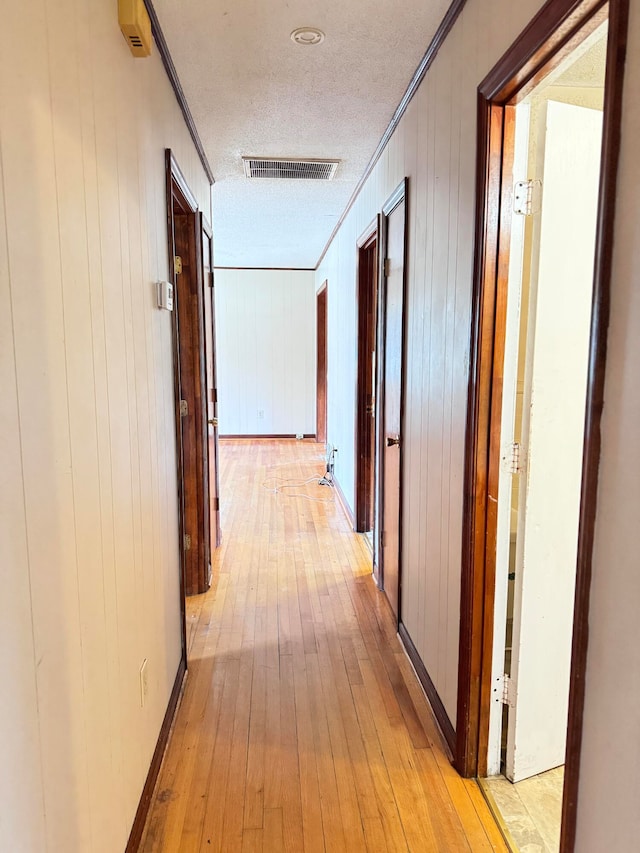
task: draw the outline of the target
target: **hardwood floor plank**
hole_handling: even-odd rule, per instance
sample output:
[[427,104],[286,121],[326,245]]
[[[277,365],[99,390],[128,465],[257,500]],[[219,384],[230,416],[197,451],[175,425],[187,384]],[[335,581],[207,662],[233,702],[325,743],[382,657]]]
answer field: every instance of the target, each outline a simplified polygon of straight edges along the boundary
[[207,794],[200,846],[200,850],[220,853],[228,848],[223,847],[223,837],[222,832],[227,802],[232,809],[237,806],[227,799],[232,739],[236,703],[239,687],[239,678],[240,662],[236,659],[230,659],[225,664],[227,669],[216,736],[207,789]]
[[311,442],[261,440],[222,442],[220,455],[223,543],[212,556],[213,584],[210,592],[187,601],[189,672],[154,795],[141,848],[142,853],[223,853],[338,853],[349,850],[376,853],[452,853],[507,850],[475,783],[460,778],[451,766],[431,710],[399,642],[390,608],[371,580],[371,554],[360,536],[353,533],[330,489],[305,480],[324,471],[323,448]]
[[363,819],[363,825],[366,843],[366,848],[369,853],[386,853],[388,852],[382,820],[378,817],[373,817]]
[[321,678],[318,655],[306,655],[307,681],[309,688],[312,711],[312,724],[318,773],[323,832],[327,851],[338,853],[347,849],[343,830],[339,797],[327,718],[327,709],[323,702]]
[[283,853],[284,849],[283,826],[283,814],[281,808],[267,808],[265,811],[263,838],[263,849],[272,853]]
[[243,833],[243,840],[242,853],[263,853],[263,829],[245,829]]
[[318,853],[325,850],[320,803],[320,797],[316,756],[311,718],[312,710],[306,676],[306,659],[304,655],[295,659],[294,668],[294,678],[298,752],[302,814],[302,824],[305,853]]
[[281,738],[280,742],[282,767],[282,800],[284,849],[289,853],[297,853],[304,850],[300,775],[298,759],[298,746],[293,661],[291,655],[283,655],[280,659],[280,690]]

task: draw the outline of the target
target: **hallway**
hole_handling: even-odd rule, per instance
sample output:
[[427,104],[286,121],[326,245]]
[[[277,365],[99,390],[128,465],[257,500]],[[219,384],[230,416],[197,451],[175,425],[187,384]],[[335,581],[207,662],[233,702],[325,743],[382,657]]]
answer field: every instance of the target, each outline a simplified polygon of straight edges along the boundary
[[153,801],[142,847],[143,851],[292,851],[447,851],[485,851],[506,849],[475,782],[460,779],[451,767],[429,709],[395,633],[387,604],[372,584],[365,542],[351,531],[333,491],[313,483],[295,485],[323,473],[323,448],[312,442],[221,441],[221,482],[224,542],[215,555],[214,584],[207,594],[187,600],[189,673]]

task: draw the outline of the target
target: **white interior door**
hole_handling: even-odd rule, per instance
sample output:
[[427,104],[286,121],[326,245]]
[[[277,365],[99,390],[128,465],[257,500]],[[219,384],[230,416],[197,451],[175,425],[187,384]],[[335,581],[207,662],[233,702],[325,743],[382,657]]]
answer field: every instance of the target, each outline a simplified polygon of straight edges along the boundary
[[514,704],[510,707],[506,772],[513,782],[564,764],[566,734],[584,422],[602,123],[601,111],[550,101],[547,105],[543,148],[542,203],[538,231],[539,251],[533,252],[525,392],[522,434],[525,460],[518,521],[512,665]]

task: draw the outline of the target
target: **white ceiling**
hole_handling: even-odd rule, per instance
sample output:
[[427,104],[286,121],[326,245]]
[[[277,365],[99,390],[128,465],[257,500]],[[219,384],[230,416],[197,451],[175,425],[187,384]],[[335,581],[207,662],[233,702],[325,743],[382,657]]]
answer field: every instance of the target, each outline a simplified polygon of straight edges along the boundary
[[[391,118],[415,70],[448,7],[450,0],[326,0],[322,3],[299,0],[154,0],[154,5],[216,181],[213,191],[214,247],[216,266],[313,268]],[[242,155],[331,158],[342,160],[333,182],[256,180],[244,178]],[[293,29],[305,26],[321,28],[327,39],[319,46],[299,46],[289,39]]]
[[553,85],[560,86],[595,88],[604,89],[606,65],[608,22],[604,22],[559,66],[553,80]]

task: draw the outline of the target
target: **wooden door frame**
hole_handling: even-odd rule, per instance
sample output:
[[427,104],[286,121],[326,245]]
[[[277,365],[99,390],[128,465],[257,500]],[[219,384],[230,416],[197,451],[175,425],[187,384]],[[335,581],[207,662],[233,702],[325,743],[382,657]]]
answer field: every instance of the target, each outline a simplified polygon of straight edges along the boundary
[[580,512],[561,849],[565,853],[574,850],[588,632],[589,595],[600,450],[600,417],[603,405],[604,380],[609,309],[617,166],[619,153],[622,91],[629,0],[549,0],[481,84],[478,91],[478,128],[475,247],[466,441],[461,594],[460,652],[455,766],[463,776],[481,775],[486,762],[491,681],[491,659],[495,573],[495,490],[499,448],[489,440],[499,418],[503,352],[509,234],[506,215],[501,215],[504,187],[510,178],[508,162],[502,172],[504,148],[515,104],[529,93],[600,21],[608,8],[609,24],[603,122],[602,157],[598,208]]
[[326,443],[327,439],[328,392],[327,381],[327,366],[328,349],[327,345],[328,329],[328,282],[326,279],[316,293],[316,345],[317,349],[316,368],[316,442]]
[[[214,410],[214,417],[217,422],[217,372],[215,290],[215,276],[213,256],[213,230],[204,213],[200,210],[200,229],[209,241],[210,273],[211,278],[209,286],[210,290],[212,327],[212,344],[213,348],[212,363],[214,398],[213,402]],[[211,545],[212,549],[220,546],[222,542],[222,535],[220,519],[219,455],[218,430],[217,423],[214,427],[214,450],[216,479],[214,484],[209,483],[210,505],[215,501],[216,505],[216,515],[215,538],[210,527]],[[206,313],[203,313],[203,322],[206,322]]]
[[[167,227],[169,276],[174,285],[174,308],[172,315],[174,382],[174,403],[176,431],[179,513],[180,583],[181,606],[183,619],[183,637],[185,660],[186,656],[186,607],[184,599],[187,592],[185,547],[185,469],[183,457],[183,426],[180,411],[180,403],[183,393],[181,384],[179,308],[179,289],[174,267],[175,232],[174,205],[193,218],[194,251],[199,293],[202,289],[202,260],[201,233],[199,229],[198,203],[170,149],[165,150],[167,205]],[[210,559],[210,537],[208,533],[209,519],[199,510],[202,520],[202,536],[198,535],[198,548],[202,550],[198,560],[198,589],[193,591],[203,592],[207,589]],[[204,306],[200,304],[195,319],[199,329],[199,371],[201,387],[206,384],[205,375],[203,325]],[[199,462],[197,487],[203,492],[208,486],[208,457],[205,449]],[[207,434],[206,394],[201,398],[204,402],[200,412],[193,412],[193,417],[198,419],[199,434],[203,436]]]
[[174,405],[176,448],[176,467],[178,494],[178,520],[179,542],[178,549],[180,610],[181,616],[181,655],[173,686],[127,843],[125,853],[134,853],[139,849],[155,787],[170,733],[176,709],[182,692],[187,665],[186,614],[185,585],[184,517],[182,430],[180,414],[180,354],[179,345],[174,264],[174,249],[175,241],[173,207],[174,190],[180,195],[181,205],[193,213],[197,213],[198,205],[170,149],[165,149],[165,178],[167,225],[168,277],[174,286],[174,308],[172,312],[172,348],[174,383]]
[[402,552],[403,540],[402,533],[404,474],[404,439],[406,375],[407,271],[409,178],[405,177],[391,194],[383,205],[378,228],[378,322],[377,345],[377,392],[376,409],[380,416],[376,418],[376,441],[377,463],[375,467],[376,511],[376,525],[374,531],[374,560],[377,570],[377,585],[384,591],[384,565],[382,545],[382,533],[384,522],[384,409],[385,404],[384,367],[386,348],[386,301],[387,285],[385,271],[385,260],[387,256],[387,244],[388,218],[398,205],[404,201],[403,294],[401,365],[400,414],[399,509],[398,552],[398,604],[397,625],[402,625],[401,591],[402,587]]
[[[377,459],[368,460],[368,450],[371,445],[370,424],[370,414],[367,410],[368,387],[365,380],[370,364],[368,355],[372,342],[378,352],[378,323],[373,330],[373,342],[369,325],[370,310],[373,306],[377,317],[379,313],[379,284],[370,280],[369,266],[364,259],[375,242],[377,254],[376,263],[379,283],[380,233],[380,217],[376,216],[357,240],[356,269],[356,339],[357,343],[355,428],[354,439],[355,450],[354,529],[359,533],[375,528],[375,511],[373,520],[368,517],[371,500],[371,489],[375,489],[375,475]],[[375,414],[373,428],[375,436],[377,420],[379,392],[379,377],[374,377],[376,388]]]

